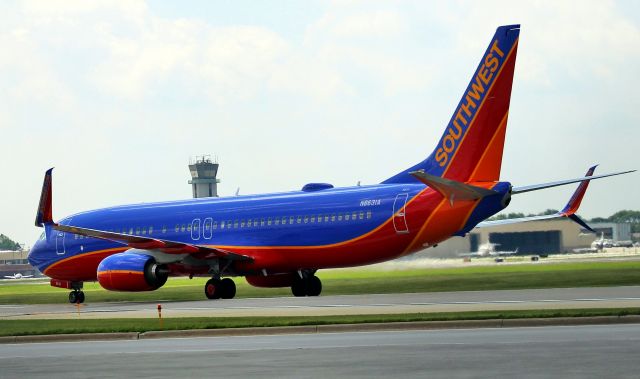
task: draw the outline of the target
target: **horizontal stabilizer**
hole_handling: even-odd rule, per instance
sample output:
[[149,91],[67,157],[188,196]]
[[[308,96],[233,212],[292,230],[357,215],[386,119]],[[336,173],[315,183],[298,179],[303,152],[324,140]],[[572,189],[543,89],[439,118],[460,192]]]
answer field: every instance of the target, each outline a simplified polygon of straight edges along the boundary
[[478,200],[488,196],[497,194],[497,192],[492,190],[467,184],[437,176],[428,174],[422,170],[410,172],[409,174],[413,176],[448,199],[452,207],[455,200]]

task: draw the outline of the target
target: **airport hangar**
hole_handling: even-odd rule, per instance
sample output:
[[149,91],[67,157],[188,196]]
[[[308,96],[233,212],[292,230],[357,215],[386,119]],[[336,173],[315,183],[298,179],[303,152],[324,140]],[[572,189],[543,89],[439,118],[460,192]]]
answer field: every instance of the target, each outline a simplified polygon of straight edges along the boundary
[[478,251],[479,245],[489,242],[499,244],[496,251],[514,251],[518,248],[518,254],[546,254],[571,253],[575,249],[590,247],[592,242],[599,238],[602,231],[605,238],[617,240],[631,240],[630,223],[588,223],[598,234],[591,233],[569,219],[558,219],[529,222],[475,229],[465,237],[454,237],[431,249],[424,250],[415,256],[422,257],[455,257],[459,254]]

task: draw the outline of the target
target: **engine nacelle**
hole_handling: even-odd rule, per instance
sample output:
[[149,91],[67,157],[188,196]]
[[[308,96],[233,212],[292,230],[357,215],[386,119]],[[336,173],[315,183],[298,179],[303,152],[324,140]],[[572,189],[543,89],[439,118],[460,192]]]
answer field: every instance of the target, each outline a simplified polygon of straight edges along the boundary
[[293,283],[297,276],[294,272],[290,274],[281,274],[266,276],[246,276],[245,278],[247,282],[251,285],[255,287],[271,288],[282,287],[290,287]]
[[113,291],[149,291],[158,289],[166,283],[169,271],[166,267],[157,264],[155,260],[152,256],[127,252],[112,255],[102,260],[99,265],[97,271],[97,275],[98,281],[103,288]]

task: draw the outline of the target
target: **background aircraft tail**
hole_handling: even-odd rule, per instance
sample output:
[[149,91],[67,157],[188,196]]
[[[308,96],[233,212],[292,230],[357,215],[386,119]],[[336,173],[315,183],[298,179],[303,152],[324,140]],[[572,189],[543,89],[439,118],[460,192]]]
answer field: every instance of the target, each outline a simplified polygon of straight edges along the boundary
[[513,78],[520,26],[516,25],[500,26],[494,35],[440,140],[436,148],[427,159],[408,169],[384,181],[383,183],[404,183],[417,181],[409,172],[423,170],[429,174],[462,182],[477,181],[495,181],[499,180]]

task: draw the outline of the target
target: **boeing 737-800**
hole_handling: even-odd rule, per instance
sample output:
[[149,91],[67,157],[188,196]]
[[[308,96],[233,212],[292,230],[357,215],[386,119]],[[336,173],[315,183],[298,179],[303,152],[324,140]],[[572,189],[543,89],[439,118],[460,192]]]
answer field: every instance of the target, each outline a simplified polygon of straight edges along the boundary
[[[499,223],[483,221],[510,205],[512,195],[572,183],[582,184],[565,209],[557,214],[543,217],[569,217],[587,228],[586,224],[575,215],[589,180],[622,173],[594,176],[591,171],[586,177],[523,187],[514,187],[508,182],[499,180],[520,28],[516,25],[498,27],[434,151],[425,160],[390,177],[379,184],[340,188],[324,183],[308,183],[299,191],[259,195],[210,198],[120,206],[88,211],[72,215],[55,222],[52,215],[52,170],[46,172],[35,224],[45,230],[30,252],[29,261],[51,279],[52,286],[70,289],[69,302],[84,302],[83,282],[97,280],[104,289],[119,291],[149,291],[162,287],[170,276],[202,276],[212,278],[206,283],[204,293],[211,299],[235,297],[236,287],[232,277],[244,276],[251,285],[262,287],[290,287],[294,296],[318,296],[323,286],[315,273],[320,269],[366,265],[393,259],[433,246],[453,236],[464,236],[474,228]],[[503,220],[510,223],[541,218]]]

